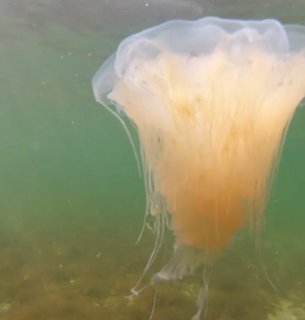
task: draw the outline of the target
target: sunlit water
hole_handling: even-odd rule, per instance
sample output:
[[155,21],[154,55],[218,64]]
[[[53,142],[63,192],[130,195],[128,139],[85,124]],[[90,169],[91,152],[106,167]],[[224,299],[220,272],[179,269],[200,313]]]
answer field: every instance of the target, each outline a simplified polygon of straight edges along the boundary
[[[5,319],[35,320],[68,319],[119,319],[123,320],[150,319],[155,291],[150,287],[135,299],[125,299],[145,266],[153,245],[153,235],[148,229],[139,245],[134,245],[141,228],[145,203],[143,182],[138,176],[136,164],[126,134],[116,120],[94,101],[91,88],[91,78],[104,60],[126,35],[161,21],[178,16],[188,18],[195,17],[196,12],[188,10],[186,5],[178,7],[167,4],[166,11],[150,2],[147,9],[141,4],[116,1],[113,5],[89,0],[87,4],[70,2],[63,6],[60,1],[43,2],[31,0],[17,6],[8,1],[2,1],[1,40],[0,55],[1,59],[0,158],[0,223],[0,318]],[[211,278],[206,318],[213,320],[300,320],[305,318],[305,279],[304,275],[305,255],[305,203],[304,199],[305,181],[305,109],[300,107],[296,113],[289,132],[276,182],[266,214],[266,225],[259,242],[262,253],[262,260],[255,246],[256,238],[241,233],[215,267]],[[167,283],[157,288],[155,319],[190,319],[196,311],[196,301],[200,283],[195,276],[180,283]],[[300,4],[296,1],[288,8],[278,2],[265,3],[253,7],[234,4],[224,6],[216,1],[202,6],[206,13],[236,17],[278,17],[289,22],[305,22],[300,13]],[[162,263],[162,255],[156,263],[155,272]],[[277,287],[275,292],[269,281]]]

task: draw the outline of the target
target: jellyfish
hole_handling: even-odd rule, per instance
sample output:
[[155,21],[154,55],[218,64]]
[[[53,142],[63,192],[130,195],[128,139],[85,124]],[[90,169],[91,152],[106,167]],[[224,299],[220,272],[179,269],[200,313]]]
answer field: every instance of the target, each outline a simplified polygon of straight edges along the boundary
[[[164,236],[168,230],[173,233],[175,239],[172,256],[167,264],[154,275],[151,282],[181,279],[203,266],[213,265],[220,253],[230,245],[239,230],[247,229],[254,233],[259,233],[264,222],[264,213],[279,162],[288,128],[295,111],[305,94],[305,27],[298,25],[285,25],[275,19],[249,20],[224,19],[216,17],[205,17],[198,20],[175,20],[166,22],[128,37],[121,42],[117,50],[102,66],[95,75],[92,82],[95,99],[114,115],[123,125],[130,139],[138,164],[142,169],[147,201],[145,217],[152,216],[154,221],[155,244],[145,269],[144,275],[151,266],[164,242]],[[125,122],[127,118],[137,129],[140,148],[138,153]],[[200,319],[207,288],[206,282],[198,297],[198,312],[193,319]],[[141,278],[132,291],[137,293]]]

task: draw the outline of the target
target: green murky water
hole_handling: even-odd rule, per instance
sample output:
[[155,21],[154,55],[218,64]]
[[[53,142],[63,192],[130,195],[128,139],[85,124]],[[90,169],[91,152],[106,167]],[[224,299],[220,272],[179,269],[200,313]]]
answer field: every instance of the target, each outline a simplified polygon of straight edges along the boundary
[[[197,16],[199,12],[183,4],[163,4],[145,7],[143,2],[114,1],[41,1],[28,0],[24,1],[3,1],[0,5],[0,56],[1,60],[0,79],[1,104],[0,117],[0,318],[5,320],[102,319],[124,320],[149,319],[155,292],[150,287],[137,299],[124,299],[139,277],[152,249],[153,238],[148,230],[139,246],[133,246],[141,229],[145,203],[143,182],[138,176],[136,164],[126,135],[120,124],[99,105],[95,103],[91,88],[91,78],[100,65],[126,35],[159,22],[176,17],[188,18]],[[247,237],[230,248],[214,270],[210,285],[207,319],[216,320],[305,320],[305,281],[303,269],[305,264],[304,201],[305,179],[305,109],[300,107],[297,111],[288,134],[277,180],[266,215],[266,224],[261,243],[263,263],[254,247],[254,239]],[[280,18],[287,22],[305,22],[304,7],[301,1],[293,1],[289,6],[283,1],[258,1],[253,5],[235,1],[225,2],[217,1],[201,4],[197,2],[205,13],[233,17],[262,18],[272,16]],[[196,277],[182,282],[165,284],[159,287],[154,319],[190,319],[195,314],[199,282]],[[264,275],[263,268],[277,288],[276,293]],[[157,261],[156,271],[162,261]]]

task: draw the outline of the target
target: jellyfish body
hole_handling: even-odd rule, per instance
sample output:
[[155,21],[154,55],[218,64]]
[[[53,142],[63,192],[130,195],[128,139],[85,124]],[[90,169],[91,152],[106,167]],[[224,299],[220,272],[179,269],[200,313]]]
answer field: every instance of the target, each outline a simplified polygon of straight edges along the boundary
[[141,149],[141,158],[147,198],[147,215],[153,207],[156,238],[155,247],[146,269],[150,266],[161,246],[165,230],[169,227],[175,235],[174,254],[169,263],[155,276],[155,280],[179,279],[190,273],[204,262],[209,263],[215,254],[228,246],[238,230],[248,227],[254,231],[259,231],[263,220],[263,213],[266,206],[288,127],[296,108],[305,94],[305,27],[294,25],[285,26],[273,19],[258,21],[229,20],[212,17],[208,17],[193,21],[170,21],[126,38],[120,45],[117,51],[101,68],[92,79],[95,98],[119,118],[118,114],[108,107],[109,102],[114,102],[117,110],[127,115],[137,128]]

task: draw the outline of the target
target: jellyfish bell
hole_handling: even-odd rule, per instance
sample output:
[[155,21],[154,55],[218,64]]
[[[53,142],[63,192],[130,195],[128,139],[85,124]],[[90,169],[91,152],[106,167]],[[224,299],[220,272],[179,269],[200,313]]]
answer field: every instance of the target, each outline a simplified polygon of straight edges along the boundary
[[[144,272],[149,269],[163,243],[165,231],[169,228],[175,236],[174,254],[162,270],[155,275],[152,281],[181,279],[204,264],[212,264],[216,256],[231,243],[237,231],[248,227],[256,233],[260,230],[269,194],[278,164],[289,124],[298,105],[305,94],[305,27],[297,25],[284,25],[273,19],[257,21],[234,20],[206,17],[195,21],[176,20],[167,22],[128,37],[122,41],[116,52],[97,72],[92,81],[95,98],[116,116],[129,132],[121,115],[126,115],[137,128],[140,143],[141,159],[147,199],[146,216],[153,216],[156,237],[155,246]],[[199,312],[194,319],[199,319],[203,306],[198,302]],[[199,297],[205,297],[204,286]],[[117,108],[111,110],[111,103]]]

